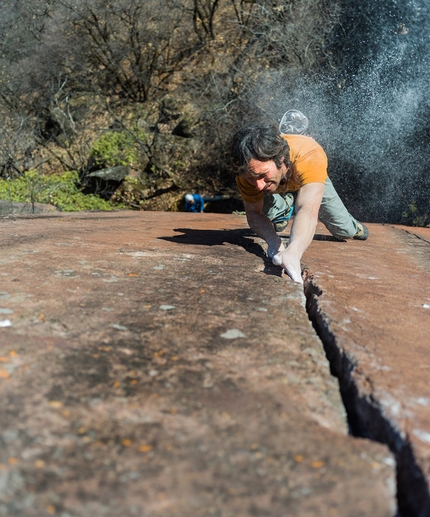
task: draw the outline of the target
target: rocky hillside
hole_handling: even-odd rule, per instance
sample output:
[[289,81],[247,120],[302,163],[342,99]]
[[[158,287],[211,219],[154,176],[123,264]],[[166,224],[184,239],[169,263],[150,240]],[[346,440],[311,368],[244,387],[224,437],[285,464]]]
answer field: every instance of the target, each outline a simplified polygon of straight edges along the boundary
[[[25,2],[3,0],[0,27],[0,110],[3,122],[0,132],[0,177],[11,182],[32,170],[43,176],[78,171],[80,190],[131,208],[151,210],[180,210],[183,193],[192,190],[207,196],[221,195],[223,202],[212,205],[214,210],[229,211],[241,208],[229,167],[229,144],[232,133],[245,122],[260,119],[279,120],[285,110],[298,107],[310,118],[310,134],[319,140],[328,152],[332,177],[353,213],[362,219],[400,221],[403,213],[413,222],[428,223],[429,182],[426,167],[428,124],[424,116],[427,105],[422,95],[413,102],[405,103],[405,95],[417,86],[404,82],[398,48],[402,44],[404,60],[413,49],[416,62],[425,63],[425,45],[417,46],[418,37],[426,27],[426,13],[417,4],[400,9],[394,0],[354,2],[347,0],[150,0],[138,3],[128,0],[109,3],[99,0],[32,0]],[[416,117],[403,140],[402,156],[415,160],[399,188],[398,177],[392,173],[399,158],[399,121]],[[402,113],[388,110],[395,91]],[[397,56],[397,76],[386,51]],[[387,161],[385,169],[375,178],[375,166]],[[369,149],[366,140],[371,122],[373,147]],[[387,66],[392,72],[388,79]]]

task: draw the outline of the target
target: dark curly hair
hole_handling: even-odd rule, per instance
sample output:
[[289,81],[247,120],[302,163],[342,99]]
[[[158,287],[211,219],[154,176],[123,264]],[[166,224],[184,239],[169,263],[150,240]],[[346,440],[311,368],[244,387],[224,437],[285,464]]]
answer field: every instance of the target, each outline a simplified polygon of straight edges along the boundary
[[275,124],[262,123],[248,126],[241,129],[234,135],[231,152],[232,164],[234,171],[237,175],[253,174],[253,172],[249,167],[249,163],[253,158],[263,162],[273,160],[279,169],[284,161],[287,166],[290,166],[289,151],[289,147],[287,141],[280,136],[280,132]]

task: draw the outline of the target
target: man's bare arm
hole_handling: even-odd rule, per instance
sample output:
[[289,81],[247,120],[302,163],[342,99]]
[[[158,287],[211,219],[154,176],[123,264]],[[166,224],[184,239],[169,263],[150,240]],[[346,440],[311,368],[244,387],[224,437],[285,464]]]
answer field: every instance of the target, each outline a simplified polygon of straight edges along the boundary
[[259,202],[255,203],[250,203],[244,202],[245,209],[248,223],[251,229],[260,237],[265,240],[268,245],[267,255],[271,258],[282,250],[285,249],[280,238],[277,234],[271,221],[263,212],[263,199]]
[[324,192],[324,183],[310,183],[301,187],[298,193],[295,204],[295,215],[290,234],[290,239],[288,247],[273,257],[273,262],[277,265],[282,266],[289,276],[296,282],[302,283],[300,260],[304,252],[311,243],[314,236],[318,219],[318,214]]

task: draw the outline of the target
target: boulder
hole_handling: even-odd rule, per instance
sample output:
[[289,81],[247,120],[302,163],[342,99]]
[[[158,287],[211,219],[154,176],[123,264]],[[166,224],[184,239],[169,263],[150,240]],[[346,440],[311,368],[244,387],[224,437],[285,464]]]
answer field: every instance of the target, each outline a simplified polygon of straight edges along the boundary
[[57,212],[61,209],[50,204],[37,203],[31,204],[33,203],[16,202],[9,200],[0,200],[0,216],[14,215],[21,214],[37,214],[42,213]]
[[118,165],[120,166],[115,166],[103,169],[98,170],[89,174],[88,173],[88,177],[97,178],[101,179],[105,181],[113,181],[120,182],[128,175],[129,171],[129,166],[125,165]]

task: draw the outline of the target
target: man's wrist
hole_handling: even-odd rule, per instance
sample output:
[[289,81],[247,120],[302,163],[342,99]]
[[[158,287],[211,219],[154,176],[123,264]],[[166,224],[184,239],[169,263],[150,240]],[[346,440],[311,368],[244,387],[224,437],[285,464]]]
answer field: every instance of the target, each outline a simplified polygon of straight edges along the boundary
[[276,235],[277,239],[270,242],[268,242],[268,249],[267,254],[270,259],[272,259],[274,255],[278,254],[279,253],[285,249],[285,248],[281,239],[277,236]]
[[289,241],[288,244],[288,248],[291,253],[293,253],[297,254],[301,257],[306,250],[309,245],[304,240],[301,235],[296,232],[296,233],[292,234],[290,233]]

